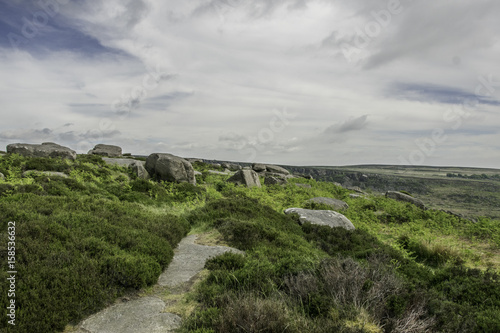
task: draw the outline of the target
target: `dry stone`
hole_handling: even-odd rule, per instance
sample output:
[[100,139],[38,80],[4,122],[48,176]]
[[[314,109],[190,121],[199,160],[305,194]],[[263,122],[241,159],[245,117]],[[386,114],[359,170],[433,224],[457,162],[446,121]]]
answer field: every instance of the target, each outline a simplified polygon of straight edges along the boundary
[[171,154],[157,153],[152,153],[146,160],[146,169],[151,176],[161,180],[181,183],[186,182],[195,185],[196,181],[193,168],[190,162],[180,157]]
[[97,144],[93,149],[88,152],[88,154],[98,155],[102,156],[111,157],[121,157],[122,155],[122,148],[118,146],[112,145],[101,144]]
[[313,210],[297,208],[289,208],[284,211],[285,214],[299,214],[299,223],[302,224],[306,222],[313,224],[329,226],[333,228],[336,227],[341,227],[348,230],[354,230],[355,228],[351,221],[346,217],[344,215],[334,211],[328,210]]
[[384,195],[388,198],[404,202],[408,202],[413,204],[420,208],[425,209],[426,209],[425,204],[419,199],[413,197],[409,195],[396,191],[389,191]]
[[40,144],[31,144],[19,143],[9,144],[7,147],[7,153],[15,153],[23,156],[30,157],[41,157],[62,158],[76,160],[76,152],[67,147],[66,147],[50,142]]
[[261,187],[261,185],[260,180],[258,175],[255,171],[251,170],[240,170],[227,180],[228,182],[232,182],[237,184],[240,185],[245,185],[248,187]]

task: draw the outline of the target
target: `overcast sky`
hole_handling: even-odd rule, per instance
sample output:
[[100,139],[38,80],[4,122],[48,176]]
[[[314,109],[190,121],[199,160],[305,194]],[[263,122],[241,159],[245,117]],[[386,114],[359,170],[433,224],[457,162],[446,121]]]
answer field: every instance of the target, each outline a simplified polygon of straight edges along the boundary
[[117,144],[126,152],[145,155],[155,152],[166,152],[185,157],[298,165],[400,164],[500,167],[500,0],[445,0],[441,1],[381,0],[188,0],[31,0],[0,0],[0,148],[15,142],[38,143],[50,141],[68,146],[80,153],[86,152],[98,143]]

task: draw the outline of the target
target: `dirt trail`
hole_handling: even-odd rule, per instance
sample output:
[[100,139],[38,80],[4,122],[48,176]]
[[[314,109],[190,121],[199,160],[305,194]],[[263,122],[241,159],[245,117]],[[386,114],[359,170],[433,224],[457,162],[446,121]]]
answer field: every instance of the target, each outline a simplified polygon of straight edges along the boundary
[[131,300],[124,298],[113,305],[91,316],[80,323],[75,329],[64,332],[85,333],[165,333],[172,332],[181,326],[181,317],[175,314],[166,312],[167,304],[162,298],[162,294],[171,291],[179,295],[186,292],[191,285],[190,281],[203,270],[206,260],[229,251],[238,253],[242,252],[233,248],[222,246],[209,246],[196,244],[197,235],[190,235],[182,240],[175,251],[174,258],[168,267],[160,276],[157,285],[152,288],[153,295],[138,297]]

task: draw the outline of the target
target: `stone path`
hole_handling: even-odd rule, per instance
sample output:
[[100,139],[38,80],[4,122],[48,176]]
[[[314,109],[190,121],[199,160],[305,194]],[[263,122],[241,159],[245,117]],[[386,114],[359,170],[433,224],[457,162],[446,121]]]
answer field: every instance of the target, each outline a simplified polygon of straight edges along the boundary
[[[166,304],[158,295],[137,298],[126,302],[121,301],[82,321],[72,332],[79,333],[170,333],[181,326],[181,318],[176,314],[165,312]],[[209,246],[196,244],[197,235],[190,235],[182,240],[175,251],[174,258],[168,267],[159,278],[157,286],[164,288],[177,288],[187,283],[203,270],[206,260],[229,251],[239,253],[243,252],[233,248],[222,246]]]

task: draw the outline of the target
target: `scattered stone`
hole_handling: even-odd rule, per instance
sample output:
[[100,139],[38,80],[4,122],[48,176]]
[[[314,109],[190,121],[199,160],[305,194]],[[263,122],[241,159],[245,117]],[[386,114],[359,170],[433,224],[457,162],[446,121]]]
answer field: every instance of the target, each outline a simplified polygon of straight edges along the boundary
[[131,301],[118,303],[90,317],[82,322],[77,333],[119,333],[143,333],[150,332],[150,333],[173,332],[181,326],[181,318],[175,314],[164,312],[166,306],[165,302],[156,297],[143,297]]
[[146,161],[146,169],[151,176],[161,180],[180,183],[187,182],[194,185],[197,183],[194,174],[194,170],[190,162],[180,157],[169,154],[158,153],[154,153],[149,155]]
[[309,199],[307,202],[320,204],[327,205],[339,210],[349,208],[349,205],[345,202],[344,201],[332,198],[324,197],[314,197],[316,198]]
[[295,183],[296,186],[304,188],[311,188],[311,185],[307,184]]
[[426,209],[425,204],[419,199],[413,197],[409,195],[396,191],[389,191],[384,195],[388,198],[389,198],[400,201],[407,202],[411,203],[422,209]]
[[42,175],[50,177],[57,177],[68,178],[70,177],[66,174],[61,172],[48,171],[28,170],[22,173],[22,177],[27,177],[33,174],[36,175]]
[[288,170],[282,167],[275,165],[266,165],[266,170],[267,172],[283,174],[285,175],[289,175],[290,173]]
[[240,170],[227,180],[228,182],[232,182],[237,184],[240,185],[245,185],[248,187],[255,187],[253,186],[261,187],[261,185],[258,174],[254,171],[252,170]]
[[110,158],[104,157],[102,158],[105,163],[109,165],[117,165],[130,168],[140,179],[150,179],[150,175],[149,174],[145,168],[145,164],[146,162],[138,160],[126,158]]
[[109,157],[121,157],[122,155],[122,148],[118,146],[112,145],[101,144],[97,144],[93,149],[88,152],[88,154],[93,155],[97,155]]
[[337,227],[341,227],[348,230],[354,230],[355,228],[351,221],[346,217],[344,215],[334,211],[328,210],[313,210],[297,208],[289,208],[284,211],[285,214],[299,214],[299,223],[302,224],[306,222],[310,222],[311,224],[324,225],[329,226],[333,228]]
[[357,194],[354,194],[353,193],[349,194],[349,197],[352,198],[364,198],[365,196]]
[[274,176],[266,175],[264,182],[265,185],[279,185],[286,184],[287,182],[287,180],[283,178],[276,177]]
[[185,158],[186,160],[192,164],[196,163],[196,162],[200,163],[204,163],[202,159],[196,158]]
[[252,166],[252,170],[254,170],[256,172],[265,172],[267,168],[266,169],[266,165],[257,163],[253,163]]
[[242,169],[242,168],[239,164],[233,163],[223,163],[220,165],[224,168],[229,170],[230,171],[238,171]]
[[51,142],[47,142],[40,145],[36,144],[29,144],[19,143],[9,144],[7,147],[7,153],[15,153],[23,156],[30,157],[41,157],[62,158],[76,160],[76,152],[67,147],[62,146]]

